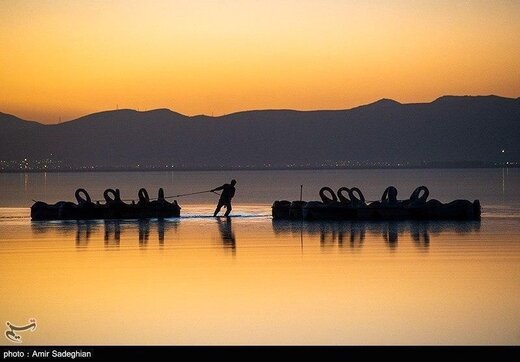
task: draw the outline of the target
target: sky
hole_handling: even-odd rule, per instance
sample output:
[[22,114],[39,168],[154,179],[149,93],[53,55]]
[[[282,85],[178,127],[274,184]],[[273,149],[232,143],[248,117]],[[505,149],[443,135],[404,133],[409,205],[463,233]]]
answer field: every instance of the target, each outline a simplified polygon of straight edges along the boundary
[[55,123],[102,110],[128,108],[142,110],[168,108],[187,115],[220,115],[248,109],[345,109],[387,97],[405,103],[431,101],[442,95],[481,95],[494,94],[510,97],[520,97],[520,1],[395,0],[391,1],[288,0],[152,1],[52,1],[38,0],[28,1],[0,0],[0,112],[46,123]]

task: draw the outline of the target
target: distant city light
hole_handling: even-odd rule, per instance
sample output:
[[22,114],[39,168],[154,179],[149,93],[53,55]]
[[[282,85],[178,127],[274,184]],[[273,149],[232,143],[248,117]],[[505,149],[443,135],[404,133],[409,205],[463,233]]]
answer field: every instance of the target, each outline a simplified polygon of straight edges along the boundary
[[505,150],[503,149],[500,151],[503,153],[505,153]]

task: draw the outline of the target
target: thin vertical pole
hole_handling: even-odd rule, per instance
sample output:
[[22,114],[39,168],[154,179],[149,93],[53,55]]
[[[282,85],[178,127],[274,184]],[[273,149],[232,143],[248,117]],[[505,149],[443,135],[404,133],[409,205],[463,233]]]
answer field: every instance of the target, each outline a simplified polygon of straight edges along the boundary
[[302,212],[301,225],[300,234],[300,238],[301,250],[303,254],[303,252],[303,214],[303,205],[301,202],[302,202],[303,190],[303,185],[300,185],[300,206],[302,207],[301,214]]

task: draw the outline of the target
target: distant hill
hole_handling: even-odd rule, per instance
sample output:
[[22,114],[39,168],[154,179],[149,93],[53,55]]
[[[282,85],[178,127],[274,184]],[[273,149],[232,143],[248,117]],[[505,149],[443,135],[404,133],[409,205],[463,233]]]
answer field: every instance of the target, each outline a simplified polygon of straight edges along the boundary
[[419,165],[424,163],[491,162],[520,159],[520,100],[495,96],[443,96],[430,103],[403,104],[386,99],[348,110],[320,111],[264,110],[240,112],[220,117],[198,116],[190,117],[164,109],[142,112],[131,110],[106,111],[85,116],[75,120],[55,125],[48,125],[25,121],[11,115],[0,113],[0,160],[31,160],[52,158],[72,167],[143,167],[173,165],[177,168],[194,168],[209,169],[235,167],[304,167],[373,165],[391,163]]

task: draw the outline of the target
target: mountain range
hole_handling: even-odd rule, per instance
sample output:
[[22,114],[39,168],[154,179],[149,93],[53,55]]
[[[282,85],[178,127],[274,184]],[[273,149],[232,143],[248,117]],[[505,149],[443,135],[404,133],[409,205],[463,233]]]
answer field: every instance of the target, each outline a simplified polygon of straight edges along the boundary
[[260,110],[240,112],[216,117],[202,115],[186,116],[167,109],[159,109],[141,112],[128,109],[99,112],[63,123],[50,125],[24,120],[12,115],[0,113],[0,160],[12,162],[49,159],[63,167],[78,168],[127,168],[172,167],[182,169],[197,169],[285,167],[346,167],[388,165],[421,165],[449,163],[488,163],[520,160],[520,98],[508,98],[496,96],[443,96],[429,103],[402,104],[388,99],[346,110],[297,111],[293,110]]

